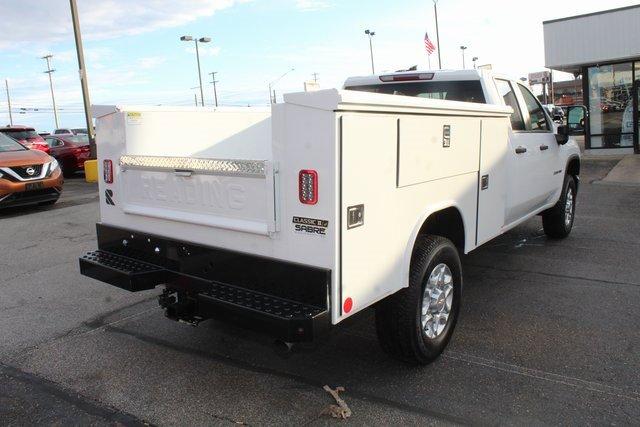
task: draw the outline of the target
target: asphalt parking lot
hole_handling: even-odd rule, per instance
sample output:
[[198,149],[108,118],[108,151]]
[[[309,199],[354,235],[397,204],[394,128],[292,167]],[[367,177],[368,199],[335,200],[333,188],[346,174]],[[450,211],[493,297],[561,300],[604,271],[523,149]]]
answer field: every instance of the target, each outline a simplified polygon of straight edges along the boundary
[[390,359],[379,350],[372,324],[372,312],[362,313],[324,339],[286,356],[276,352],[270,339],[210,321],[195,328],[166,320],[156,301],[157,290],[133,295],[79,275],[76,257],[96,247],[94,225],[98,216],[95,188],[77,179],[68,181],[63,199],[53,208],[22,209],[0,213],[0,419],[3,424],[183,425],[244,424],[335,424],[323,411],[333,401],[321,386],[344,386],[344,397],[354,413],[348,422],[359,425],[425,424],[636,424],[640,416],[640,188],[590,184],[603,177],[616,162],[600,160],[584,163],[575,229],[565,241],[548,241],[543,234],[540,219],[536,217],[464,258],[465,286],[462,314],[450,346],[438,361],[424,368],[407,367]]

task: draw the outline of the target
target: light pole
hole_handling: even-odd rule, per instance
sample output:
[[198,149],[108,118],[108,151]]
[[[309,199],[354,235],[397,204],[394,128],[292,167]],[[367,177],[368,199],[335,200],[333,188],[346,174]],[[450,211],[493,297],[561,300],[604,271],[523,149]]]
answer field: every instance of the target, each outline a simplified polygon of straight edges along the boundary
[[440,47],[440,40],[438,22],[438,21],[437,0],[433,0],[434,6],[435,19],[436,31],[437,45],[438,57],[438,61],[439,69],[442,69]]
[[219,82],[215,79],[215,75],[218,73],[216,72],[212,72],[208,74],[212,76],[212,81],[214,92],[214,96],[215,106],[218,107],[217,87],[216,84]]
[[84,61],[84,57],[81,33],[77,5],[75,0],[70,0],[71,11],[76,47],[83,98],[85,117],[90,145],[90,159],[96,159],[96,154],[95,135],[93,127],[91,108],[86,70]]
[[278,78],[270,83],[269,84],[269,88],[270,104],[275,104],[276,102],[276,98],[274,93],[272,93],[274,87],[276,83],[277,83],[283,78],[287,75],[295,70],[295,68],[292,68],[286,72]]
[[474,57],[472,58],[473,64],[474,69],[477,69],[476,64],[477,60],[478,62],[478,57]]
[[12,114],[11,104],[9,88],[8,81],[8,79],[5,79],[6,92],[7,98],[8,108],[10,123],[11,127],[13,125]]
[[48,74],[50,83],[50,88],[52,99],[53,109],[56,129],[59,128],[58,114],[55,99],[54,92],[52,80],[52,73],[56,71],[55,69],[51,69],[51,60],[53,55],[49,54],[40,58],[46,60],[47,66],[47,71],[44,71],[44,73]]
[[201,72],[200,64],[199,51],[198,42],[203,43],[207,43],[211,41],[211,38],[208,37],[194,38],[191,36],[184,36],[180,37],[180,41],[188,41],[186,42],[194,41],[195,45],[197,61],[198,73],[200,90],[201,98],[201,105],[204,106],[204,95]]
[[365,34],[369,37],[370,47],[371,62],[372,70],[372,74],[375,74],[374,58],[373,54],[372,41],[373,35],[374,37],[376,33],[367,29],[366,31],[365,29]]
[[462,61],[463,69],[466,69],[465,58],[465,50],[468,48],[465,46],[460,46],[460,48],[462,52]]

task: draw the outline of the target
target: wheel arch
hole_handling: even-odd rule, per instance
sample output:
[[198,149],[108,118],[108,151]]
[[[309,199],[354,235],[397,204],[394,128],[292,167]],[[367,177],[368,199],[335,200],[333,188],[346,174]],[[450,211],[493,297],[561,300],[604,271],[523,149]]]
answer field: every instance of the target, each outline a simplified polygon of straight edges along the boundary
[[403,287],[408,286],[412,255],[414,251],[418,237],[422,235],[430,234],[445,237],[452,241],[461,254],[468,252],[467,247],[469,240],[467,231],[473,229],[467,222],[462,210],[456,203],[450,203],[441,205],[425,211],[420,217],[416,223],[406,248],[403,260]]
[[565,168],[567,174],[572,176],[575,180],[576,188],[577,192],[579,185],[579,178],[581,166],[581,161],[579,155],[574,155],[567,158],[566,170]]

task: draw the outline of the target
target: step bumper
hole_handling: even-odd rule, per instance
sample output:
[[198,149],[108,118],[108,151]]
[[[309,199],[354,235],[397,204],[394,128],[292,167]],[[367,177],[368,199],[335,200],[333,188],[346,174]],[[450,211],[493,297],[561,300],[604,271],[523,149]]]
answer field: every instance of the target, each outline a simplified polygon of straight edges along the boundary
[[[160,299],[162,307],[167,308],[167,316],[176,320],[187,320],[191,322],[212,318],[267,334],[286,342],[312,341],[316,336],[329,328],[330,322],[329,311],[323,308],[233,286],[178,274],[156,265],[104,251],[97,250],[87,253],[79,259],[81,274],[129,291],[135,292],[153,289],[160,283],[165,283],[167,289]],[[169,294],[179,294],[172,302],[167,302]],[[186,306],[184,302],[185,298],[190,302]]]

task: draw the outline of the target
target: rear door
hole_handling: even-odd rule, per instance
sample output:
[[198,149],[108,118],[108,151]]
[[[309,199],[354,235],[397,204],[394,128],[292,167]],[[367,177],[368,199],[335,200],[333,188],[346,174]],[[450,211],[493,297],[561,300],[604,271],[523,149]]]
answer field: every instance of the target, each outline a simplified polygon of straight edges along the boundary
[[562,185],[563,179],[563,165],[560,165],[559,146],[555,138],[552,125],[541,104],[531,92],[528,88],[521,84],[517,84],[524,102],[523,108],[526,112],[527,137],[532,141],[534,151],[537,147],[540,156],[539,163],[539,169],[537,172],[540,176],[538,184],[541,186],[541,191],[544,197],[543,204],[548,203]]
[[540,184],[543,174],[541,170],[541,160],[539,142],[535,135],[527,131],[526,117],[520,92],[509,80],[495,79],[497,90],[505,105],[510,106],[514,111],[511,116],[511,128],[509,136],[509,142],[508,153],[506,157],[506,169],[508,174],[507,189],[506,225],[519,220],[543,205],[546,192]]

